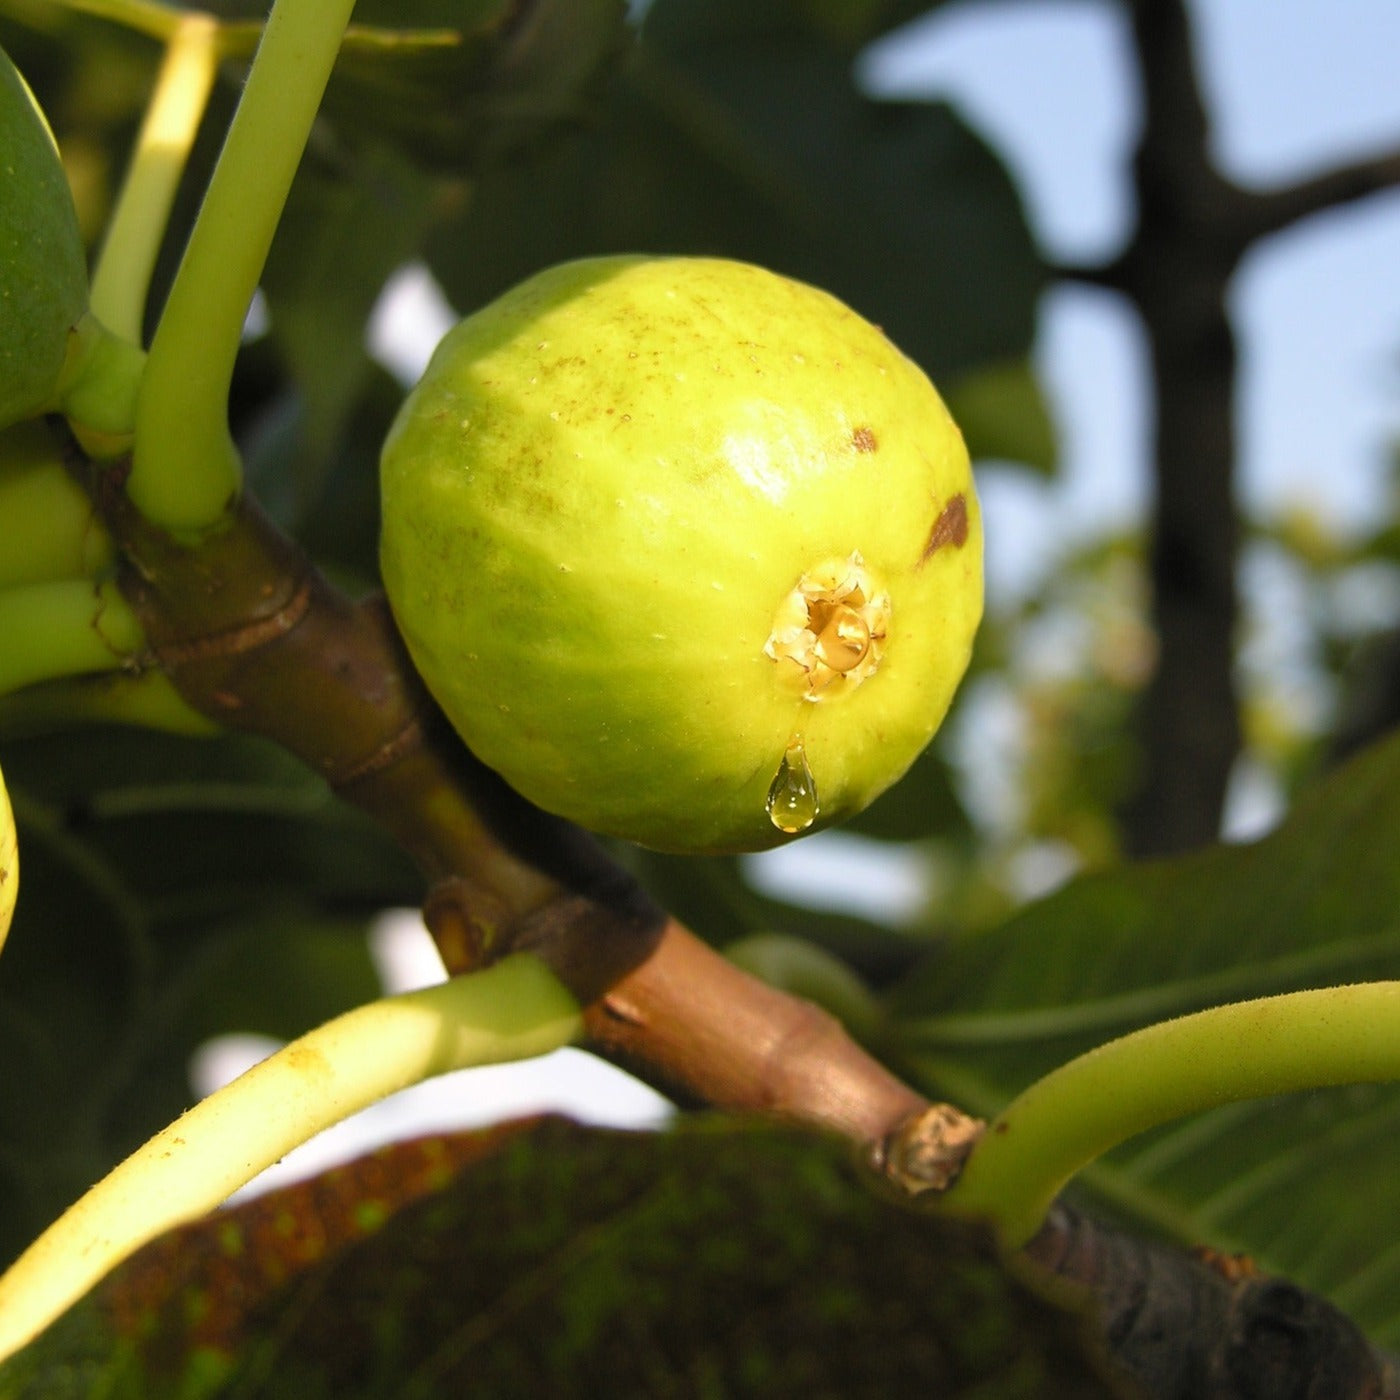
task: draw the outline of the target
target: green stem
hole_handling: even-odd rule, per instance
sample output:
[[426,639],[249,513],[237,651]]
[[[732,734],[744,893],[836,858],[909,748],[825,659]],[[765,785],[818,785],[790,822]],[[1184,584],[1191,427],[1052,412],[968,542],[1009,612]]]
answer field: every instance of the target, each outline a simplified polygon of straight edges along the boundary
[[1076,1172],[1125,1139],[1166,1122],[1231,1102],[1332,1086],[1400,1080],[1400,982],[1375,982],[1291,993],[1227,1005],[1159,1023],[1110,1042],[1061,1066],[1025,1090],[993,1120],[946,1199],[950,1209],[990,1219],[1010,1245],[1021,1245],[1035,1233],[1056,1196]]
[[195,1106],[125,1160],[54,1223],[0,1279],[0,1360],[25,1344],[118,1263],[161,1232],[206,1213],[251,1178],[316,1133],[397,1090],[450,1070],[535,1056],[571,1043],[582,1030],[577,1002],[534,954],[516,954],[484,971],[360,1007],[308,1033]]
[[69,677],[29,686],[9,695],[0,695],[0,741],[58,732],[79,726],[122,725],[205,738],[222,733],[220,727],[190,706],[163,671],[151,669],[135,673],[117,671]]
[[138,396],[146,357],[138,345],[112,333],[91,311],[85,312],[70,332],[63,373],[58,388],[58,409],[68,418],[70,428],[86,454],[96,461],[110,461],[131,453]]
[[136,443],[127,490],[134,504],[152,523],[183,537],[196,537],[222,523],[241,486],[241,466],[228,429],[227,402],[243,324],[353,5],[353,0],[276,0],[151,346],[137,406]]
[[[55,0],[60,7],[86,14],[115,23],[157,39],[166,40],[172,35],[181,18],[181,11],[173,5],[156,0]],[[3,8],[10,8],[7,2]]]
[[0,590],[0,696],[35,682],[126,667],[145,645],[141,626],[115,584],[84,579],[69,579]]
[[59,444],[46,422],[36,420],[17,424],[0,434],[0,567],[0,593],[15,587],[64,579],[93,578],[107,569],[114,556],[112,541],[87,494],[65,467]]
[[219,55],[219,26],[211,16],[193,12],[180,19],[169,39],[165,55],[91,283],[90,310],[115,334],[137,345],[143,341],[144,313],[151,276],[177,189],[202,118],[217,71]]

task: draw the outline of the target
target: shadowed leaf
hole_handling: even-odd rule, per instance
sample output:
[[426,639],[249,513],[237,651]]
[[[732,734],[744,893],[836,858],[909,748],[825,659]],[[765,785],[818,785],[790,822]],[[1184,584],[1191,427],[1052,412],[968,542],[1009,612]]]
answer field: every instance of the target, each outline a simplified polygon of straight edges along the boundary
[[973,461],[988,459],[1007,461],[1028,467],[1045,477],[1054,476],[1057,465],[1057,442],[1055,428],[1045,396],[1033,369],[1026,361],[1018,360],[985,366],[952,381],[943,392],[950,411],[962,430]]
[[343,132],[369,132],[375,141],[391,138],[408,159],[426,168],[470,173],[514,154],[562,126],[577,123],[593,102],[596,88],[627,39],[624,0],[419,0],[410,6],[395,2],[357,5],[356,22],[425,30],[425,42],[396,44],[386,35],[376,44],[372,32],[344,50],[326,95],[326,111]]
[[299,175],[281,220],[262,283],[269,310],[271,333],[298,395],[297,452],[278,477],[266,474],[260,482],[265,503],[295,531],[319,504],[325,482],[345,449],[346,422],[374,372],[365,344],[366,323],[387,279],[402,263],[412,260],[432,215],[438,184],[378,147],[351,163],[330,167],[309,160]]
[[1002,1269],[977,1233],[884,1203],[855,1180],[844,1151],[816,1140],[716,1123],[661,1136],[594,1132],[550,1120],[472,1135],[400,1145],[321,1178],[214,1217],[149,1246],[0,1372],[6,1395],[198,1397],[222,1395],[351,1399],[440,1395],[690,1395],[848,1397],[906,1394],[1080,1400],[1117,1395],[1094,1358],[1081,1320]]
[[420,884],[408,862],[369,821],[336,802],[322,782],[270,746],[242,740],[180,740],[139,732],[99,729],[3,745],[0,756],[16,806],[24,865],[23,888],[0,970],[0,1058],[25,1072],[0,1074],[0,1257],[7,1259],[87,1186],[190,1103],[189,1056],[204,1039],[226,1031],[290,1037],[380,993],[365,937],[366,922],[382,908],[416,900]]
[[749,24],[736,34],[684,0],[657,0],[594,128],[558,142],[534,159],[483,175],[465,214],[429,239],[430,262],[457,307],[469,311],[541,266],[571,257],[604,252],[713,253],[746,259],[827,288],[881,327],[938,381],[983,362],[1023,355],[1030,345],[1041,274],[1014,186],[995,156],[946,105],[871,101],[856,86],[849,57],[798,20]]

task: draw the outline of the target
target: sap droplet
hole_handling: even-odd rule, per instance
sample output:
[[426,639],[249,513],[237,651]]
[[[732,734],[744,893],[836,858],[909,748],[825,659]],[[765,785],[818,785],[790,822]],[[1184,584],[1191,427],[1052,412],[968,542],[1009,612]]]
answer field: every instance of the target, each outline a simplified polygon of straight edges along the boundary
[[766,805],[769,818],[777,829],[788,834],[796,834],[810,828],[820,811],[816,785],[800,735],[795,735],[790,740],[769,790]]

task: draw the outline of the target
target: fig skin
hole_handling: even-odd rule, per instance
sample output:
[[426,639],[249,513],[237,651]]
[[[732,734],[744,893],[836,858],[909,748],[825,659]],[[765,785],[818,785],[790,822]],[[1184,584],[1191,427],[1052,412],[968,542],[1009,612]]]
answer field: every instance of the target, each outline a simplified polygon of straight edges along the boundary
[[[785,763],[810,767],[818,808],[809,831],[854,815],[901,776],[933,735],[966,668],[982,605],[982,523],[963,439],[928,379],[875,328],[826,293],[747,264],[708,258],[623,256],[567,262],[533,276],[449,331],[399,413],[383,448],[381,569],[387,596],[416,667],[468,747],[533,803],[591,829],[666,851],[725,852],[765,849],[790,838],[769,815],[770,793]],[[792,655],[794,589],[841,574],[855,569],[866,586],[846,603],[870,603],[849,626],[870,641],[859,667],[847,653],[819,686]]]
[[4,946],[12,920],[18,893],[18,857],[15,822],[9,797],[2,772],[0,775],[0,949]]

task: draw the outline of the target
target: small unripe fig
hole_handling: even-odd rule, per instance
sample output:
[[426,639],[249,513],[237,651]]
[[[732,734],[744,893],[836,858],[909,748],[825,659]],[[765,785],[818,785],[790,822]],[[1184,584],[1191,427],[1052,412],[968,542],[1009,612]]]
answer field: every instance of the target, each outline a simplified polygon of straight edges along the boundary
[[69,334],[86,310],[88,293],[85,257],[72,198],[52,135],[28,87],[7,56],[0,49],[0,428],[53,408],[68,350]]
[[89,497],[64,466],[59,443],[43,421],[26,421],[0,431],[0,548],[0,589],[73,578],[95,578],[110,564],[115,554],[112,542]]
[[383,583],[412,659],[469,748],[535,804],[596,830],[669,851],[752,851],[855,814],[901,776],[940,724],[967,663],[982,604],[980,515],[963,440],[927,377],[877,330],[828,294],[749,265],[717,259],[625,256],[577,261],[538,273],[448,333],[396,419],[381,456]]

